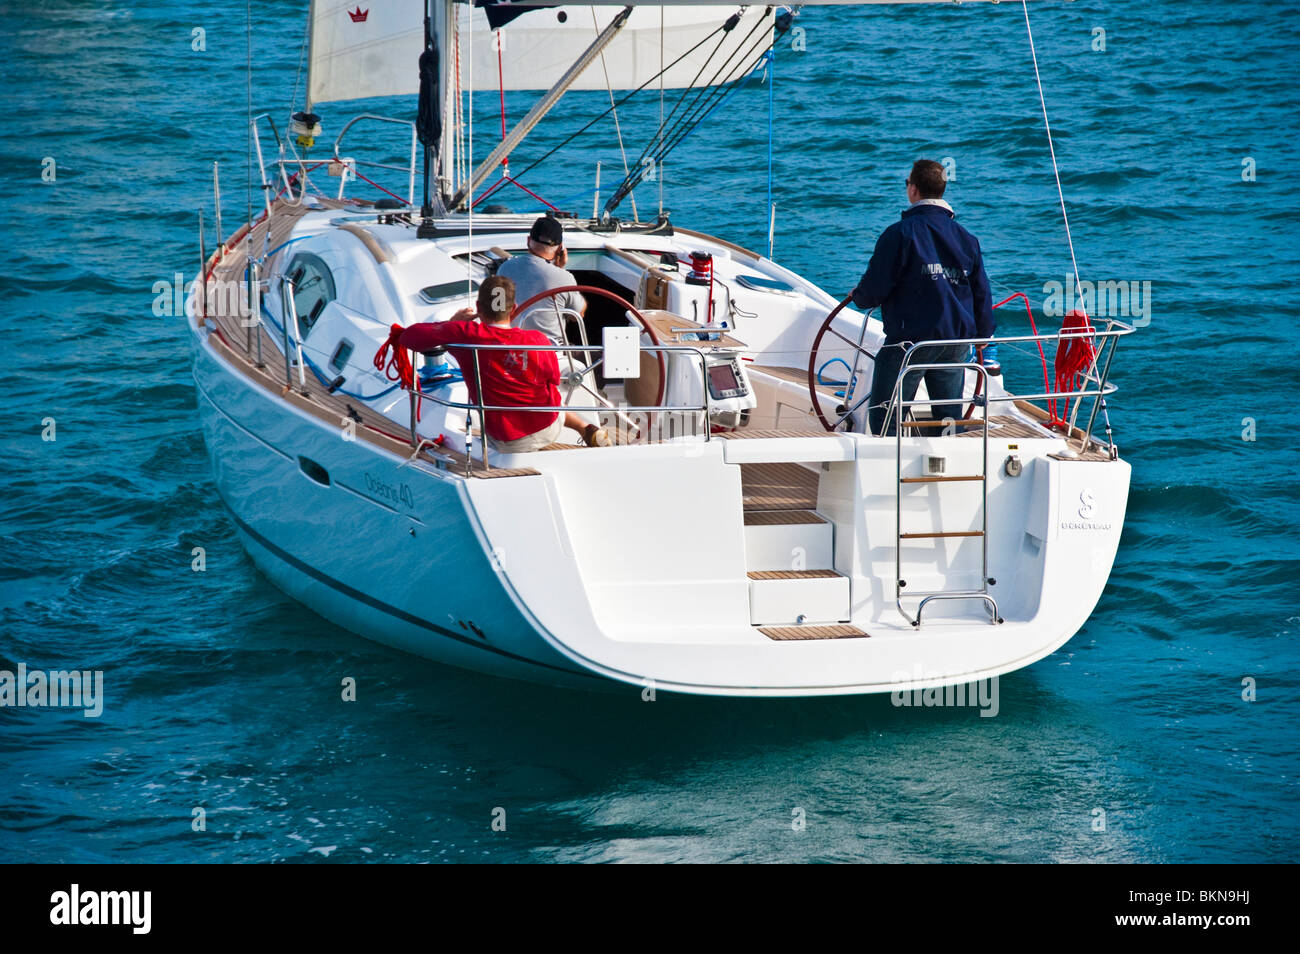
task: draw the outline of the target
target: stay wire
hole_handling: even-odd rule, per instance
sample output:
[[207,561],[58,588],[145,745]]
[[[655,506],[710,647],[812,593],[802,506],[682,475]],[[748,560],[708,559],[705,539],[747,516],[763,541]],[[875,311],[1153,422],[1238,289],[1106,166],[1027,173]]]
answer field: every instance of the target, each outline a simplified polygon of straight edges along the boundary
[[[648,143],[634,167],[635,172],[628,175],[614,190],[613,197],[625,195],[644,172],[647,157],[651,157],[656,167],[694,129],[732,88],[730,84],[742,76],[749,76],[766,54],[766,50],[745,70],[745,64],[752,53],[765,40],[762,34],[742,55],[741,50],[759,28],[765,25],[771,9],[767,9],[704,86],[698,87],[694,85],[717,53],[725,39],[725,35],[692,81],[692,85],[686,88],[668,118],[656,133],[656,139]],[[693,90],[696,94],[687,110],[665,136],[663,127],[674,119],[680,107]],[[727,68],[731,69],[720,83],[718,79]],[[741,59],[732,65],[738,53]]]
[[[606,109],[515,175],[514,178],[519,179],[584,133],[610,114],[611,109]],[[617,101],[616,105],[621,106],[656,80],[661,79],[664,74],[693,53],[723,28],[719,26],[654,76],[650,77],[642,84]]]
[[[619,148],[626,175],[630,174],[620,123],[608,72],[604,49],[602,48],[600,55],[602,67],[610,101]],[[591,10],[593,21],[593,27],[599,37],[600,30],[594,6]],[[634,195],[631,199],[634,219],[638,218]]]

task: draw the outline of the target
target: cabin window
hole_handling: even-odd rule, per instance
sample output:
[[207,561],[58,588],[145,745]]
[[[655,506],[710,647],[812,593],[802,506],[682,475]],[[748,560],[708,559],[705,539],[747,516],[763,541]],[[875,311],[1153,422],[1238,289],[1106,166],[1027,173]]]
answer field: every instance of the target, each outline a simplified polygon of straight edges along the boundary
[[457,281],[428,286],[421,289],[420,296],[426,303],[435,304],[458,298],[472,297],[479,287],[479,283],[469,278]]
[[331,272],[322,259],[310,253],[299,253],[291,262],[286,275],[292,287],[294,306],[298,321],[300,338],[305,339],[328,303],[335,299],[335,287]]
[[330,365],[335,371],[343,372],[354,350],[354,346],[352,342],[346,339],[342,339],[336,348],[330,360]]

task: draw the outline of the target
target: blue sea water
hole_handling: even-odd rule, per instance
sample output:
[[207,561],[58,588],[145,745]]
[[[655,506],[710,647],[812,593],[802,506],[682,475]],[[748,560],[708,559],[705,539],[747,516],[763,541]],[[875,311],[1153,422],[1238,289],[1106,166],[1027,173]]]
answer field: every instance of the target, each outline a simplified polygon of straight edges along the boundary
[[[1134,481],[1122,545],[1110,584],[1088,625],[1056,655],[1001,680],[1000,711],[896,708],[883,698],[756,701],[576,694],[490,679],[416,661],[348,634],[285,597],[252,567],[216,494],[199,431],[183,320],[154,314],[155,283],[196,271],[199,208],[212,246],[211,162],[221,161],[227,234],[247,215],[245,111],[288,112],[298,75],[306,3],[253,5],[248,33],[241,5],[53,1],[5,8],[0,43],[4,125],[0,138],[0,352],[7,356],[0,480],[0,667],[103,669],[107,702],[98,720],[65,710],[0,709],[0,861],[1086,861],[1090,862],[1295,861],[1300,853],[1300,678],[1296,469],[1297,322],[1300,29],[1294,4],[1037,2],[1030,9],[1081,277],[1151,283],[1149,323],[1119,349],[1110,417]],[[839,295],[857,280],[877,234],[903,207],[903,179],[917,155],[956,160],[948,197],[982,243],[996,290],[1028,292],[1040,314],[1047,281],[1064,281],[1070,265],[1020,4],[804,9],[805,51],[779,46],[774,71],[776,257]],[[768,88],[755,81],[738,92],[667,161],[663,194],[676,222],[764,249],[767,235]],[[524,180],[544,196],[571,196],[622,164],[611,122]],[[603,92],[571,95],[511,160],[516,172],[608,104]],[[653,93],[619,111],[633,159],[659,115]],[[485,156],[500,131],[496,90],[476,93],[475,154]],[[1003,351],[1010,385],[1026,391],[1039,372],[1020,355]],[[356,111],[323,106],[328,138]],[[658,203],[656,185],[637,190],[643,219]],[[521,117],[532,95],[509,94],[509,118]],[[376,111],[413,115],[410,100],[377,103]],[[357,702],[340,701],[342,678],[357,680]],[[191,571],[192,547],[206,548],[206,571]],[[191,830],[194,808],[206,811],[206,832]],[[1003,328],[1024,330],[1024,317],[1006,313]]]

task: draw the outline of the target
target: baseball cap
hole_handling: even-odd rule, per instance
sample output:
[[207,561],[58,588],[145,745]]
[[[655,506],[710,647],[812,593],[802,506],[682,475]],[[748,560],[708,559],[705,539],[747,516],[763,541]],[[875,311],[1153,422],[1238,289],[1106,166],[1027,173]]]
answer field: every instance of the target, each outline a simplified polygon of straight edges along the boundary
[[561,245],[563,241],[563,228],[559,221],[548,216],[542,216],[533,223],[529,235],[531,239],[540,243],[551,246]]

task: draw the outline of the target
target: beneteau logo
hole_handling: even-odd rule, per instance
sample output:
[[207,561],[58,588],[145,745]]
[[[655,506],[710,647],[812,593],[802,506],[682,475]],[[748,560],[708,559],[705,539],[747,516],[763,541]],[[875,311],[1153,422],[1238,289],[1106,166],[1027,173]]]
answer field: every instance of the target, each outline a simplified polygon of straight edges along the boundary
[[353,23],[364,22],[368,19],[369,10],[362,11],[359,6],[353,11],[347,11]]
[[51,896],[52,909],[50,915],[50,924],[74,926],[131,925],[134,934],[149,934],[151,927],[151,891],[81,891],[79,885],[74,882],[69,891],[54,892]]
[[25,663],[19,663],[16,672],[0,669],[0,707],[58,707],[83,708],[83,715],[88,718],[100,717],[103,709],[103,671],[28,671]]
[[1111,529],[1111,524],[1107,522],[1094,522],[1093,518],[1098,511],[1095,494],[1090,488],[1085,488],[1080,491],[1078,499],[1079,504],[1076,511],[1079,521],[1061,520],[1062,529],[1081,530],[1097,530],[1106,531]]
[[1079,495],[1081,505],[1078,510],[1079,517],[1084,520],[1090,520],[1095,512],[1095,497],[1091,490],[1085,488]]

